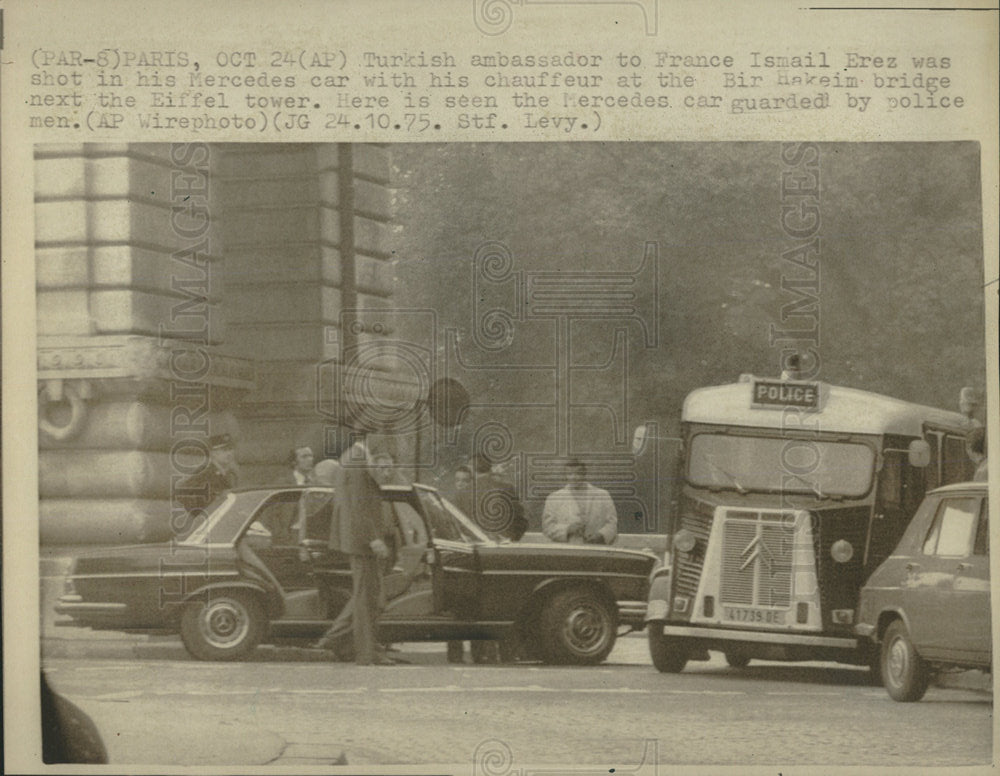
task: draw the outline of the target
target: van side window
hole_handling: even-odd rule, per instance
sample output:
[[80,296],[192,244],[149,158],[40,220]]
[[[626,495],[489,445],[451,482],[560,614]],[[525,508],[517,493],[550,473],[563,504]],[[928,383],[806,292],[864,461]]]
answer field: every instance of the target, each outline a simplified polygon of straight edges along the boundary
[[896,450],[889,450],[884,453],[881,475],[881,490],[883,500],[887,506],[903,509],[907,516],[914,514],[924,496],[922,470],[909,466],[907,453]]
[[976,497],[943,498],[932,527],[924,543],[923,554],[928,555],[964,557],[969,555],[972,547],[973,534],[976,530],[980,507],[980,499]]

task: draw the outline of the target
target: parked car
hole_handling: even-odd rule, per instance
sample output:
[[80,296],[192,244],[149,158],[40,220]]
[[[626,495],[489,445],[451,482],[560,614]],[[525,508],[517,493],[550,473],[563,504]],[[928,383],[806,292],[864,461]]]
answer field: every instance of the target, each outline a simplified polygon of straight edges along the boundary
[[876,569],[861,591],[856,634],[879,651],[882,680],[892,699],[904,702],[922,699],[934,671],[946,668],[968,668],[991,669],[991,637],[988,510],[988,490],[985,481],[949,485],[928,493],[891,556]]
[[[347,557],[327,549],[333,494],[331,487],[245,488],[226,494],[207,510],[207,519],[186,538],[171,543],[113,548],[81,555],[74,563],[55,611],[73,618],[64,624],[142,633],[179,633],[190,654],[205,660],[244,659],[259,643],[320,637],[350,596],[351,582]],[[658,559],[652,553],[594,545],[496,543],[488,538],[474,523],[430,487],[383,486],[383,508],[393,528],[392,556],[385,562],[383,588],[388,602],[378,624],[381,641],[515,640],[524,655],[551,663],[598,664],[612,651],[620,626],[642,629],[648,578]]]

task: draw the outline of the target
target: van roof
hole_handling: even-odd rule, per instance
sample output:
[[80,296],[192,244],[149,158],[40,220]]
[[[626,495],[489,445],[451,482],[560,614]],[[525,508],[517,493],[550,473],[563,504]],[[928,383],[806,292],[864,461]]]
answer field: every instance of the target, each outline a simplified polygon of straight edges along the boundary
[[752,406],[754,380],[778,381],[749,376],[740,382],[697,389],[688,394],[683,404],[682,420],[689,422],[789,430],[795,427],[809,431],[823,431],[874,434],[892,433],[909,436],[921,436],[925,422],[964,433],[967,427],[967,419],[959,413],[912,403],[875,393],[823,383],[813,383],[819,387],[818,410],[802,410],[802,415],[789,422],[782,406],[757,408]]

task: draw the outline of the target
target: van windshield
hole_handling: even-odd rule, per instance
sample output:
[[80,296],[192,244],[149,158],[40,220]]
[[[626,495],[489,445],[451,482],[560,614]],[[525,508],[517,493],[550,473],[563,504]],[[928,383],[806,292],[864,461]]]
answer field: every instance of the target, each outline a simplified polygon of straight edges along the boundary
[[743,436],[702,433],[692,437],[688,456],[687,477],[691,484],[712,489],[732,489],[742,493],[753,491],[811,493],[819,498],[834,497],[860,497],[870,489],[876,456],[872,448],[864,444],[788,438]]

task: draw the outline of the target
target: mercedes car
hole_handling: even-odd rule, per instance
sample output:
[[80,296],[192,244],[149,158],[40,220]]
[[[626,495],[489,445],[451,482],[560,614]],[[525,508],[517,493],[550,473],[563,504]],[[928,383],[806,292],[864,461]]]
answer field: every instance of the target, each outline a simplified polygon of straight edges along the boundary
[[[55,610],[69,617],[60,624],[141,633],[177,633],[192,656],[205,660],[246,659],[259,643],[307,643],[322,635],[350,597],[351,582],[348,558],[327,548],[334,494],[330,487],[243,488],[225,494],[206,510],[206,518],[186,537],[166,543],[109,548],[76,557]],[[495,542],[434,489],[417,484],[382,486],[383,512],[391,528],[390,555],[383,566],[383,589],[387,603],[379,621],[379,639],[385,643],[460,640],[497,640],[516,645],[519,656],[554,663],[595,664],[605,660],[621,630],[643,629],[648,580],[658,558],[649,552],[594,545]]]

